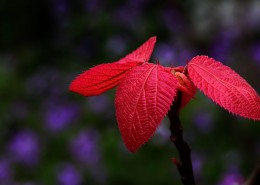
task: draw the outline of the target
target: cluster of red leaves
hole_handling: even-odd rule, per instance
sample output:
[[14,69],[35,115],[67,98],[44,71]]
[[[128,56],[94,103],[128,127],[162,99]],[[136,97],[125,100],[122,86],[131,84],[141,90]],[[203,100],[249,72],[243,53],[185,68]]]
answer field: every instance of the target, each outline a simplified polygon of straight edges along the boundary
[[116,115],[119,128],[126,146],[129,150],[133,152],[140,148],[141,145],[148,141],[169,110],[178,91],[182,91],[182,103],[181,107],[184,107],[194,96],[197,87],[205,94],[220,106],[237,115],[256,120],[260,120],[260,98],[256,92],[246,81],[230,68],[215,60],[206,56],[197,56],[191,59],[185,67],[180,66],[175,68],[165,67],[158,64],[148,63],[156,41],[156,36],[151,38],[130,54],[116,62],[98,65],[84,72],[74,79],[70,85],[69,89],[84,96],[91,96],[98,95],[118,85],[115,100]]

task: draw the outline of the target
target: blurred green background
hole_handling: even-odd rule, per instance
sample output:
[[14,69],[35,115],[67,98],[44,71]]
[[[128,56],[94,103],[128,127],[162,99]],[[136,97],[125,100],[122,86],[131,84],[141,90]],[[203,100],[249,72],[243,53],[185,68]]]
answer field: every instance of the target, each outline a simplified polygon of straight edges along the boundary
[[[128,152],[123,143],[116,122],[114,104],[115,89],[96,97],[86,98],[68,91],[69,84],[79,73],[97,64],[115,61],[129,53],[152,36],[157,35],[157,42],[151,61],[159,60],[163,66],[176,66],[183,65],[194,56],[202,54],[213,57],[234,69],[252,85],[259,94],[260,90],[260,0],[223,0],[219,1],[207,0],[196,1],[192,0],[177,1],[137,0],[108,1],[96,0],[36,0],[0,0],[0,185],[69,185],[102,184],[117,185],[148,184],[152,185],[171,184],[180,185],[180,178],[175,166],[171,163],[170,158],[179,156],[170,140],[169,123],[167,117],[163,122],[152,139],[135,154]],[[218,106],[198,91],[195,98],[181,113],[185,140],[191,145],[193,166],[196,180],[200,185],[233,185],[243,182],[250,174],[259,160],[260,152],[260,143],[259,136],[260,126],[258,122],[234,116]]]

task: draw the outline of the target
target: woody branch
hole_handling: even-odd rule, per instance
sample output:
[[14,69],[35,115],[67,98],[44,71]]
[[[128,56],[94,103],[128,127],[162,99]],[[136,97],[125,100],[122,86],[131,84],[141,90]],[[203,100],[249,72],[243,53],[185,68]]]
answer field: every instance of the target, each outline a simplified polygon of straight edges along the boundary
[[180,109],[182,97],[182,94],[179,90],[178,92],[174,102],[171,107],[168,113],[168,115],[170,122],[170,129],[171,133],[170,140],[173,142],[179,153],[179,160],[175,159],[173,161],[176,165],[179,173],[181,177],[181,180],[184,185],[195,185],[195,183],[192,166],[191,157],[191,150],[187,143],[183,140],[183,130],[179,116]]

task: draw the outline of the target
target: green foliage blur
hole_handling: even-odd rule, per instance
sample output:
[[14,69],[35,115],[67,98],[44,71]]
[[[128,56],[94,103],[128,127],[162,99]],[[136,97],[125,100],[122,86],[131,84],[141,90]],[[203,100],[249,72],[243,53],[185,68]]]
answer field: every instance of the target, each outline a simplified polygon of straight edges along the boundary
[[[238,1],[186,0],[182,1],[130,0],[117,1],[87,0],[55,0],[23,0],[1,0],[0,5],[0,184],[15,185],[31,184],[36,185],[71,185],[100,184],[119,185],[148,184],[153,185],[170,184],[181,185],[177,169],[170,159],[178,156],[176,149],[169,139],[170,134],[168,118],[164,120],[153,138],[136,153],[129,153],[123,143],[116,122],[114,105],[115,89],[97,97],[84,97],[67,91],[69,84],[77,75],[95,65],[118,60],[135,49],[150,37],[156,35],[157,42],[151,61],[156,62],[157,58],[163,66],[176,66],[183,65],[195,55],[208,55],[228,65],[248,81],[256,91],[260,94],[260,4],[259,0]],[[181,113],[181,119],[184,129],[184,137],[191,147],[193,164],[196,181],[201,185],[213,184],[220,185],[243,182],[250,174],[259,160],[260,153],[259,122],[235,116],[218,106],[199,91],[196,96]]]

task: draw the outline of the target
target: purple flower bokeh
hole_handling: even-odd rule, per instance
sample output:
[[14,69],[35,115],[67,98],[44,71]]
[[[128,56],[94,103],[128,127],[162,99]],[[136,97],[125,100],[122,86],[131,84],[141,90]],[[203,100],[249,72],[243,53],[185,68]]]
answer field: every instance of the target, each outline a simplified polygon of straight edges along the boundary
[[[111,18],[114,23],[114,24],[123,26],[130,29],[135,30],[142,30],[140,29],[145,27],[139,27],[139,29],[136,29],[141,22],[142,22],[142,18],[140,10],[135,7],[134,9],[133,7],[123,4],[125,5],[120,5],[113,13],[112,18]],[[142,26],[144,26],[143,24]]]
[[[25,83],[25,90],[29,96],[44,96],[48,95],[51,96],[55,96],[59,95],[65,90],[64,83],[61,83],[62,79],[63,79],[59,71],[53,68],[50,68],[42,67],[28,78]],[[66,86],[66,90],[67,92],[67,88]]]
[[227,171],[233,171],[237,172],[240,167],[239,166],[241,165],[242,159],[239,152],[233,149],[228,151],[225,153],[226,154],[222,156],[223,160],[223,164],[225,164]]
[[197,153],[196,153],[191,156],[192,158],[192,163],[194,174],[195,177],[199,179],[199,177],[200,179],[202,175],[202,171],[204,158],[203,156]]
[[232,50],[235,46],[236,39],[241,35],[240,31],[236,29],[231,29],[231,28],[229,29],[220,31],[220,33],[216,35],[212,42],[212,44],[210,47],[209,51],[209,55],[217,60],[223,62],[225,65],[229,60],[230,62],[230,58],[232,55]]
[[5,159],[0,159],[0,185],[1,183],[6,184],[10,183],[11,180],[13,175],[12,168],[10,163],[11,162]]
[[199,112],[195,115],[195,119],[194,123],[199,130],[201,132],[206,134],[207,133],[211,132],[214,126],[214,121],[212,117],[211,113],[205,112]]
[[191,59],[192,57],[192,53],[186,48],[184,49],[182,45],[175,46],[168,43],[163,43],[165,44],[157,44],[156,48],[154,53],[155,59],[158,59],[161,65],[166,66],[171,66],[169,67],[176,66],[174,67],[181,65],[183,66],[186,65],[187,60]]
[[241,185],[244,180],[244,177],[241,175],[240,170],[240,164],[242,160],[241,159],[240,154],[238,151],[234,150],[229,150],[223,157],[223,164],[225,165],[226,169],[222,176],[222,177],[219,182],[218,185]]
[[257,43],[253,45],[251,49],[251,57],[254,58],[252,59],[256,61],[259,66],[260,66],[260,43]]
[[126,49],[126,39],[125,41],[124,37],[118,36],[114,36],[109,38],[106,44],[106,49],[110,56],[111,55],[116,55],[114,56],[119,57],[121,55],[123,55]]
[[182,14],[181,15],[178,11],[171,8],[167,8],[159,15],[161,15],[161,19],[164,24],[164,25],[169,31],[174,33],[179,32],[183,32],[187,30],[186,28],[186,24]]
[[[53,18],[55,21],[59,31],[62,29],[66,28],[68,25],[69,21],[68,19],[71,12],[69,1],[65,0],[55,0],[57,1],[52,1],[53,5],[52,3]],[[57,37],[59,37],[58,34]]]
[[74,158],[80,162],[84,163],[86,165],[93,165],[98,163],[100,159],[100,154],[98,144],[99,140],[99,136],[97,132],[97,131],[91,129],[89,130],[84,130],[79,133],[73,138],[72,139],[70,143],[70,152]]
[[61,104],[53,102],[48,104],[48,109],[45,110],[44,115],[44,122],[46,129],[54,133],[56,133],[63,130],[69,126],[69,125],[77,120],[79,113],[79,108],[77,105],[73,104]]
[[159,44],[156,46],[155,55],[153,56],[158,57],[159,60],[161,65],[168,66],[172,66],[175,62],[176,58],[175,49],[174,47],[170,45],[165,43],[166,44]]
[[90,109],[95,113],[102,113],[107,111],[111,105],[110,106],[110,102],[108,96],[104,94],[97,96],[89,97],[87,101],[88,101]]
[[152,139],[153,143],[157,144],[161,144],[164,145],[169,142],[170,132],[169,128],[165,125],[169,125],[164,121],[162,121],[162,122],[158,127],[156,130],[155,134],[154,135],[151,139]]
[[66,15],[68,12],[69,6],[66,0],[55,0],[57,1],[53,1],[53,7],[54,11],[56,14],[57,15],[61,16],[61,17]]
[[243,176],[240,173],[231,171],[226,173],[225,173],[218,184],[216,185],[241,185],[244,180]]
[[70,152],[73,158],[81,164],[88,168],[89,173],[90,173],[92,178],[99,184],[105,184],[107,178],[106,177],[106,171],[101,162],[101,155],[99,147],[99,135],[97,131],[93,129],[87,129],[89,130],[84,130],[80,132],[75,136],[72,138],[69,147]]
[[212,42],[212,45],[210,49],[210,56],[211,56],[217,60],[222,62],[227,61],[231,51],[230,52],[232,45],[232,40],[228,36],[224,34],[223,36],[222,34]]
[[26,130],[27,131],[21,131],[16,134],[11,140],[8,145],[8,148],[7,148],[9,155],[10,153],[10,158],[16,162],[23,164],[27,166],[31,166],[36,165],[39,161],[40,154],[41,148],[38,136],[34,132]]
[[82,183],[82,179],[81,175],[77,169],[73,166],[69,164],[66,164],[58,170],[57,179],[59,185],[80,185]]

